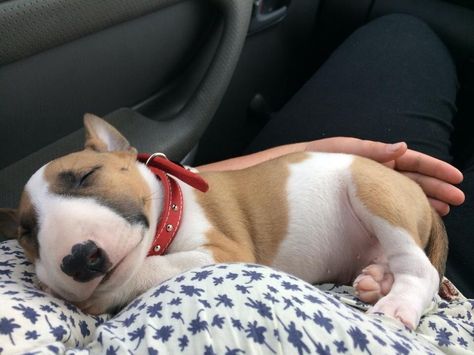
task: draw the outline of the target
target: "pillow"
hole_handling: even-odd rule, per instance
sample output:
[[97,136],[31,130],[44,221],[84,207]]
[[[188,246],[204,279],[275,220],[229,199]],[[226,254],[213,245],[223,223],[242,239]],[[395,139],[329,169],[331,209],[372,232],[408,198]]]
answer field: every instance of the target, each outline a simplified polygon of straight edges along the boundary
[[95,328],[110,318],[106,315],[96,317],[85,314],[69,303],[53,297],[38,289],[35,285],[35,275],[33,265],[26,259],[22,250],[16,241],[7,241],[0,244],[0,354],[6,354],[19,353],[50,348],[52,351],[66,348],[83,347],[90,343],[95,337]]
[[166,281],[140,296],[114,317],[104,316],[95,317],[84,314],[74,306],[37,290],[33,285],[34,273],[31,265],[26,261],[20,248],[14,240],[0,244],[0,354],[28,352],[32,353],[103,354],[241,354],[245,353],[282,354],[312,353],[327,354],[367,352],[372,354],[423,353],[465,353],[474,348],[474,320],[472,316],[474,301],[460,299],[449,303],[437,298],[424,316],[416,332],[406,329],[398,321],[379,315],[370,315],[363,312],[369,307],[358,301],[351,287],[337,287],[333,285],[323,285],[316,287],[294,277],[261,265],[223,264],[191,270]]

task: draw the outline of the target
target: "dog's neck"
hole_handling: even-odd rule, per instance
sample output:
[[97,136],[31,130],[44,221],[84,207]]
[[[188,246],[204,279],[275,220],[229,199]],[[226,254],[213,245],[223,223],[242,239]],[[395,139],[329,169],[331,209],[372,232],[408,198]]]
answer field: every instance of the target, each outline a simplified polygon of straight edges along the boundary
[[173,241],[180,227],[184,204],[183,197],[183,193],[177,181],[172,177],[160,170],[154,170],[153,172],[161,183],[162,189],[162,210],[156,226],[155,236],[147,256],[162,255],[166,252],[169,246]]
[[163,210],[163,188],[161,183],[156,177],[148,168],[146,165],[137,161],[137,166],[141,174],[149,188],[150,192],[150,205],[149,228],[143,239],[143,243],[147,246],[147,250],[143,256],[146,257],[148,252],[148,248],[150,248],[153,242],[155,235],[156,231],[157,223]]
[[[155,230],[155,234],[147,256],[161,255],[165,254],[170,244],[171,244],[179,229],[183,211],[184,205],[183,193],[179,184],[173,176],[175,176],[192,187],[204,192],[208,191],[208,185],[201,177],[188,169],[178,164],[171,162],[163,154],[155,154],[151,155],[145,154],[138,154],[138,160],[146,165],[150,172],[155,176],[155,180],[161,188],[160,198],[161,206]],[[156,183],[150,186],[154,194],[158,192]]]

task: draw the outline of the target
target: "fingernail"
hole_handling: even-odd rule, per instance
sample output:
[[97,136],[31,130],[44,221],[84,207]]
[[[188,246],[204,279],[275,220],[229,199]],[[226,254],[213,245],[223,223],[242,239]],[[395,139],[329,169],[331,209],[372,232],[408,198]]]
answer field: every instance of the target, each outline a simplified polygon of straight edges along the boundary
[[402,148],[403,147],[403,143],[401,142],[397,143],[388,145],[387,150],[390,152],[395,152]]

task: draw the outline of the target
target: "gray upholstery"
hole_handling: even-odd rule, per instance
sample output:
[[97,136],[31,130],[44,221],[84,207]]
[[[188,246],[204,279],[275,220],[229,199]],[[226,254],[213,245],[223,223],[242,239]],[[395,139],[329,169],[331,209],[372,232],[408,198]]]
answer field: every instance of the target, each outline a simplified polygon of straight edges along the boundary
[[93,0],[81,1],[59,0],[15,0],[0,3],[0,65],[20,59],[98,31],[111,26],[143,15],[177,2],[176,0],[142,0],[138,1],[122,0]]
[[0,170],[82,127],[82,117],[85,112],[103,115],[122,107],[130,107],[150,97],[174,80],[178,73],[194,59],[194,54],[199,48],[198,43],[208,30],[209,12],[196,1],[187,1],[121,24],[37,54],[28,58],[0,67],[0,151],[10,153],[0,155]]

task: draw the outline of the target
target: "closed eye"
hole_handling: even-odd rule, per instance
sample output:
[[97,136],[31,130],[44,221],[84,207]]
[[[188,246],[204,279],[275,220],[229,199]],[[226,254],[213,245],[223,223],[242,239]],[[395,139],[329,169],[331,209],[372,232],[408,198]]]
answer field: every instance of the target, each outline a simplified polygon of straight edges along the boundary
[[88,178],[92,176],[95,172],[101,168],[101,166],[96,166],[81,176],[79,182],[78,181],[78,186],[81,187],[85,185],[87,181]]

